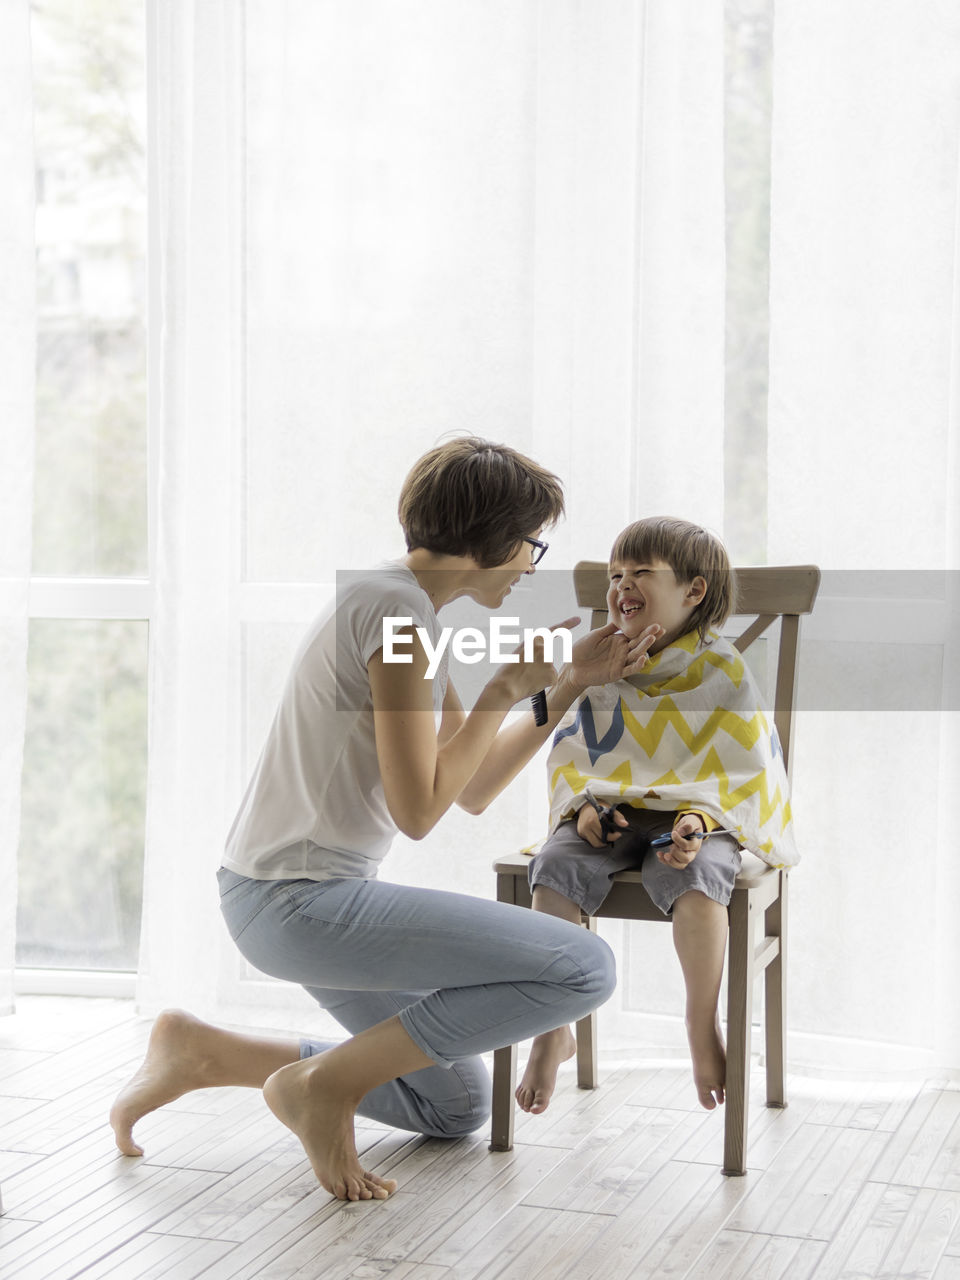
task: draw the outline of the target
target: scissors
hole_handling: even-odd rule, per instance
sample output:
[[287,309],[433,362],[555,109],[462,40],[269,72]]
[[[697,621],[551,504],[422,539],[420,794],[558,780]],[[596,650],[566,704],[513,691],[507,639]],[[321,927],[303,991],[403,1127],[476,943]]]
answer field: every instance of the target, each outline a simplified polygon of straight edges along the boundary
[[[705,840],[713,836],[727,834],[737,836],[736,832],[720,828],[706,832],[692,833],[684,838]],[[666,833],[650,841],[650,847],[656,848],[661,847],[666,847],[672,843],[672,833]]]
[[607,842],[610,835],[625,830],[616,825],[613,816],[616,811],[616,806],[612,804],[606,807],[602,806],[592,794],[588,788],[584,794],[599,816],[602,836]]

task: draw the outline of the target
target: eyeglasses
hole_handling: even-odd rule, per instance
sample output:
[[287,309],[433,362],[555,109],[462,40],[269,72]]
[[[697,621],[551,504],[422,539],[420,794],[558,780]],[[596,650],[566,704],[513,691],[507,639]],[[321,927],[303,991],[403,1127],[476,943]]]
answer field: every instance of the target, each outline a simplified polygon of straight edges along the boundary
[[531,537],[523,537],[522,541],[526,542],[532,545],[535,549],[533,553],[531,562],[533,566],[537,565],[542,559],[550,545]]

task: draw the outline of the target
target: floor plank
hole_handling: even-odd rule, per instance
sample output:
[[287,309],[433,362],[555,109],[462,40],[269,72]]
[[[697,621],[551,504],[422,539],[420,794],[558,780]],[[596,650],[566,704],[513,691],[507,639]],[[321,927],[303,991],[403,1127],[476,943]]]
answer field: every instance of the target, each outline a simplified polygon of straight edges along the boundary
[[919,1187],[926,1186],[946,1190],[960,1190],[960,1088],[924,1090],[912,1102],[907,1114],[891,1138],[877,1164],[874,1175],[877,1180]]
[[759,1280],[818,1280],[822,1273],[819,1265],[825,1246],[824,1242],[784,1236],[757,1234],[724,1229],[717,1233],[710,1249],[704,1251],[687,1275],[687,1280],[739,1280],[743,1277]]
[[465,1280],[558,1280],[569,1275],[570,1260],[589,1250],[608,1220],[591,1215],[518,1205],[502,1219],[495,1230],[490,1231],[469,1250],[457,1264],[454,1272]]
[[35,1280],[68,1280],[147,1230],[176,1203],[184,1203],[216,1175],[191,1171],[153,1169],[143,1165],[120,1172],[114,1181],[99,1185],[89,1194],[83,1195],[54,1217],[38,1222],[34,1230],[23,1234],[0,1250],[0,1264],[8,1274]]
[[229,1242],[179,1238],[147,1231],[137,1236],[83,1271],[84,1280],[173,1280],[194,1280],[206,1274],[212,1263],[226,1256],[233,1247]]
[[865,1185],[842,1226],[824,1252],[816,1280],[838,1280],[900,1280],[904,1277],[929,1277],[936,1273],[957,1220],[960,1204],[955,1193],[870,1182]]
[[828,1240],[833,1236],[852,1205],[887,1139],[887,1135],[867,1130],[858,1130],[803,1124],[784,1147],[779,1159],[766,1170],[756,1172],[744,1202],[730,1225],[734,1229]]

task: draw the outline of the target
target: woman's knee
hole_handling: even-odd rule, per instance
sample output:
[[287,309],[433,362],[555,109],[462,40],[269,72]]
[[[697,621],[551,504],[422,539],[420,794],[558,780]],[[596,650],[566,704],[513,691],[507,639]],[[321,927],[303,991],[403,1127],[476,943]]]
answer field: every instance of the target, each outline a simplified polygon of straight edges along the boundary
[[488,1123],[491,1113],[490,1101],[482,1102],[477,1100],[471,1102],[460,1111],[446,1114],[438,1117],[438,1129],[430,1136],[456,1138],[467,1136]]
[[490,1120],[492,1089],[490,1077],[481,1059],[463,1059],[450,1068],[460,1081],[461,1089],[457,1095],[442,1102],[434,1101],[432,1107],[433,1126],[431,1136],[453,1138],[467,1136],[486,1124]]
[[596,939],[601,943],[603,950],[603,961],[598,981],[602,1000],[608,999],[613,993],[616,987],[617,981],[616,962],[614,954],[610,947],[601,939]]

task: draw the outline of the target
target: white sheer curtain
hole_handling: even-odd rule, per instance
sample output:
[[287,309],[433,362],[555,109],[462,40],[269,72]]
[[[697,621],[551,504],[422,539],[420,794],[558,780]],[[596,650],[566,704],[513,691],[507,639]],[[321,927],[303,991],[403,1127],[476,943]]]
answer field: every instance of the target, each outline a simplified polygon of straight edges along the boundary
[[153,572],[156,604],[151,626],[149,756],[143,926],[138,995],[142,1008],[152,1009],[175,998],[205,1013],[211,1012],[222,948],[214,878],[229,812],[237,662],[234,618],[238,553],[232,536],[239,499],[235,469],[243,427],[241,346],[243,286],[239,250],[243,205],[238,147],[239,87],[243,63],[238,6],[227,0],[152,5],[148,9],[151,111],[150,154],[151,250],[151,432],[156,499]]
[[[527,450],[567,481],[570,517],[551,537],[551,568],[606,553],[614,532],[641,513],[671,512],[723,529],[723,6],[639,0],[364,3],[152,0],[154,280],[158,607],[152,630],[151,772],[141,1008],[175,1000],[208,1013],[280,1024],[309,1019],[307,997],[246,972],[218,920],[212,874],[295,642],[338,571],[402,551],[393,511],[404,468],[446,430],[466,428]],[[957,568],[957,102],[951,79],[960,48],[953,9],[934,0],[876,7],[780,0],[775,12],[768,561],[818,561],[828,568]],[[808,690],[842,672],[924,664],[932,710],[864,713],[811,693],[799,722],[795,782],[807,858],[794,880],[792,1063],[865,1072],[960,1067],[960,1034],[946,975],[957,971],[957,873],[948,848],[916,850],[907,835],[918,821],[948,821],[958,758],[955,719],[937,711],[955,654],[956,602],[921,601],[912,635],[902,583],[896,605],[854,606],[838,588],[810,629],[802,660]],[[544,779],[536,764],[479,820],[453,812],[425,842],[398,841],[384,872],[391,878],[491,895],[490,857],[542,834]],[[621,956],[621,991],[605,1012],[604,1045],[682,1050],[680,985],[666,930],[609,930]],[[881,828],[855,852],[834,833],[864,816]],[[529,606],[563,618],[558,592]]]
[[20,788],[26,702],[27,607],[30,569],[35,341],[34,230],[34,188],[29,11],[27,0],[0,5],[0,171],[3,175],[3,198],[0,202],[0,475],[3,489],[0,504],[0,798],[0,1014],[12,1010],[16,909],[17,850],[20,822]]
[[[856,570],[840,587],[830,573],[803,657],[804,703],[796,761],[797,809],[805,834],[805,863],[794,878],[791,1026],[793,1056],[813,1064],[879,1071],[960,1067],[960,1020],[953,976],[960,971],[960,884],[952,825],[957,790],[958,476],[958,236],[960,11],[943,3],[842,4],[806,0],[776,5],[771,253],[771,350],[769,436],[769,560],[812,560],[829,570]],[[930,570],[953,571],[932,584]]]

